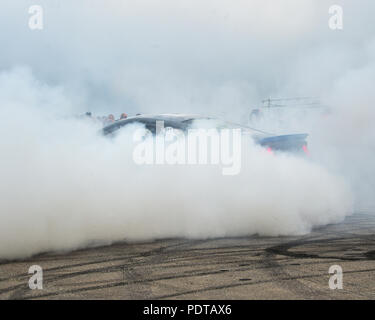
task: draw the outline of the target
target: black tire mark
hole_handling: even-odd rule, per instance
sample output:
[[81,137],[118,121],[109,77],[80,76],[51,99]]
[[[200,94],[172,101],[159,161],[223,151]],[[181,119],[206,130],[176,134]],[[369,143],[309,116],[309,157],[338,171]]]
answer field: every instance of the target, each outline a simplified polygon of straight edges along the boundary
[[[250,286],[267,283],[271,283],[275,281],[273,278],[269,280],[265,280],[246,282],[234,283],[226,285],[218,286],[207,287],[202,289],[193,290],[189,290],[178,293],[167,295],[163,295],[154,297],[152,298],[156,300],[161,299],[168,299],[180,297],[185,295],[192,294],[202,293],[210,291],[227,289],[244,286]],[[312,274],[310,275],[291,277],[286,277],[278,279],[278,281],[284,281],[297,280],[313,278],[318,277],[323,277],[327,274]],[[347,271],[344,273],[349,274],[369,272],[375,272],[375,269],[367,269],[365,270],[359,270]]]
[[[359,257],[352,257],[336,255],[328,255],[316,254],[300,252],[293,252],[289,250],[291,249],[307,245],[315,245],[318,247],[322,248],[322,244],[326,246],[329,242],[332,248],[333,246],[337,250],[325,250],[324,253],[331,252],[341,252],[340,247],[351,248],[353,247],[353,243],[358,242],[357,246],[361,244],[362,241],[366,240],[367,243],[370,240],[374,240],[372,236],[358,237],[358,234],[356,238],[344,237],[328,239],[306,240],[308,241],[301,240],[297,240],[271,247],[266,249],[266,252],[276,255],[280,255],[300,259],[334,259],[344,261],[373,260],[370,255],[365,254]],[[332,245],[336,242],[336,246]],[[344,243],[339,243],[342,241]]]

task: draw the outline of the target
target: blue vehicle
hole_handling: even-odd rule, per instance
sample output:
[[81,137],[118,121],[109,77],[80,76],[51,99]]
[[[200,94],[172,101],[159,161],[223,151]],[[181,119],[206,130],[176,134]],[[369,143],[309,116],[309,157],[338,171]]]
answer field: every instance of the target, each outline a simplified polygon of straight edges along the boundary
[[298,152],[303,152],[308,153],[307,144],[307,140],[308,134],[299,134],[277,135],[269,133],[246,126],[221,120],[217,118],[191,114],[146,114],[125,118],[127,119],[119,120],[107,126],[102,129],[104,135],[113,135],[122,128],[130,124],[140,123],[144,125],[152,134],[156,134],[156,121],[164,121],[164,128],[172,128],[186,131],[191,128],[199,128],[199,124],[202,123],[202,127],[207,128],[209,127],[219,129],[227,128],[228,129],[233,129],[240,128],[243,134],[251,135],[256,143],[264,147],[270,152],[275,151]]

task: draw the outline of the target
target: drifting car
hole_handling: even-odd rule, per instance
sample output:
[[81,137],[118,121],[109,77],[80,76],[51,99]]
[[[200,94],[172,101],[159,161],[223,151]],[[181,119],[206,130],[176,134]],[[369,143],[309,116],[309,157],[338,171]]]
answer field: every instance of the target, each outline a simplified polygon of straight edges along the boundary
[[235,129],[240,128],[242,133],[245,134],[251,135],[256,143],[266,148],[270,152],[276,151],[299,152],[303,151],[308,155],[307,140],[308,134],[304,133],[300,134],[294,134],[280,135],[269,133],[246,126],[218,119],[213,117],[191,114],[144,114],[119,120],[103,128],[102,131],[104,135],[113,135],[122,128],[130,124],[138,123],[144,125],[152,134],[156,134],[156,121],[164,121],[164,128],[171,128],[186,131],[192,127],[196,128],[199,123],[203,124],[205,129],[211,126],[212,128],[221,129]]

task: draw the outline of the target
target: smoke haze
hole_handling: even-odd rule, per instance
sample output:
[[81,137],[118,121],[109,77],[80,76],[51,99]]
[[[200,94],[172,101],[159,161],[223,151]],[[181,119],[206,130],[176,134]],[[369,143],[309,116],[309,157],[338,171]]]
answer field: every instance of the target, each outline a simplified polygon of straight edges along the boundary
[[[44,30],[32,31],[28,27],[30,1],[6,1],[1,4],[0,37],[2,52],[0,59],[0,259],[20,258],[48,250],[68,250],[93,244],[101,244],[121,240],[143,240],[168,237],[201,238],[257,234],[275,236],[307,233],[314,227],[337,222],[360,208],[373,207],[375,134],[374,128],[375,30],[373,15],[375,4],[371,1],[335,1],[344,8],[344,30],[334,31],[328,27],[330,1],[295,0],[267,1],[176,1],[39,1],[44,10]],[[101,126],[72,117],[89,110],[98,115],[129,113],[200,113],[246,123],[251,110],[265,97],[307,96],[320,97],[330,111],[324,116],[314,114],[302,118],[290,115],[286,124],[265,118],[260,129],[276,132],[307,132],[311,157],[305,158],[283,154],[271,156],[247,140],[240,175],[223,177],[216,166],[136,166],[132,158],[133,146],[131,129],[125,130],[113,140],[98,135]]]

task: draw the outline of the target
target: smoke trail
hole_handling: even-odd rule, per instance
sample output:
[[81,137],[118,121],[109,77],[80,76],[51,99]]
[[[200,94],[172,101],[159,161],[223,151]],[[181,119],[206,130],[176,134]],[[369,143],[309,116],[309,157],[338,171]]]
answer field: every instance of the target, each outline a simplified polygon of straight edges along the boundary
[[[34,32],[27,28],[29,1],[6,1],[2,4],[1,34],[0,84],[0,258],[17,258],[48,250],[72,249],[95,243],[108,243],[119,240],[139,240],[166,237],[193,237],[200,238],[254,234],[269,235],[299,234],[309,232],[313,227],[340,221],[352,211],[353,203],[358,208],[372,206],[375,187],[374,104],[375,54],[374,2],[370,0],[358,2],[339,0],[344,10],[344,30],[332,31],[328,27],[330,1],[287,0],[277,3],[272,0],[234,1],[120,1],[38,1],[44,9],[45,29]],[[320,97],[329,108],[329,113],[302,117],[291,114],[283,127],[284,132],[308,132],[311,157],[307,159],[284,155],[270,156],[247,140],[240,174],[232,177],[221,176],[221,169],[214,166],[136,166],[132,158],[133,146],[131,130],[124,130],[120,136],[111,140],[98,135],[99,126],[70,117],[89,110],[99,114],[184,112],[214,115],[238,122],[246,122],[250,111],[265,97],[291,97],[304,95]],[[278,121],[266,120],[259,129],[278,132]]]
[[236,176],[223,176],[220,169],[214,166],[137,166],[132,158],[133,146],[131,127],[112,140],[99,135],[97,126],[82,120],[61,118],[52,115],[50,107],[63,113],[70,111],[71,102],[64,95],[63,90],[43,85],[34,79],[29,72],[22,69],[0,75],[1,100],[0,159],[1,193],[0,210],[0,258],[18,258],[49,250],[68,250],[92,244],[101,244],[121,240],[142,240],[169,237],[203,238],[257,234],[264,235],[279,235],[302,234],[310,231],[313,227],[340,221],[351,211],[350,191],[343,180],[330,174],[323,168],[303,158],[285,155],[272,156],[249,141],[245,141],[246,155],[243,160],[241,173]]

